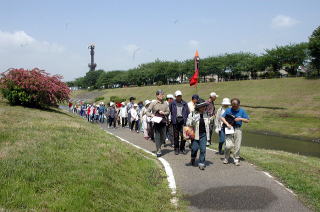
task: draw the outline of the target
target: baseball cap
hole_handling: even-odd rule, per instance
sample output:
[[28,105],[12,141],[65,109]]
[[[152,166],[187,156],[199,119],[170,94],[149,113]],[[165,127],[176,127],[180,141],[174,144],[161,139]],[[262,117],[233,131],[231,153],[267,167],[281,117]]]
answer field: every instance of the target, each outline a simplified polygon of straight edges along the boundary
[[176,98],[178,96],[182,96],[182,92],[179,90],[178,89],[175,93]]

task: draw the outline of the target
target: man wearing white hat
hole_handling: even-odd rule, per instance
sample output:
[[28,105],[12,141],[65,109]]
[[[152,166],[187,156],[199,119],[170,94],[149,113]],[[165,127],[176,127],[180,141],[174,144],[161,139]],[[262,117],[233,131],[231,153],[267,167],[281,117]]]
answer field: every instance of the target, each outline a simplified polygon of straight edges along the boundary
[[208,104],[206,112],[207,114],[210,118],[210,139],[207,144],[207,146],[211,145],[212,134],[213,132],[214,127],[215,111],[215,107],[214,102],[218,96],[215,92],[211,92],[208,100],[206,101]]
[[[183,126],[185,126],[188,118],[189,112],[188,104],[182,99],[182,93],[179,89],[175,93],[176,100],[173,101],[169,106],[171,114],[171,121],[173,125],[174,143],[175,154],[178,155],[181,151],[184,155],[186,153],[185,148],[185,142],[186,142],[183,137]],[[181,141],[179,141],[179,140],[181,136]]]

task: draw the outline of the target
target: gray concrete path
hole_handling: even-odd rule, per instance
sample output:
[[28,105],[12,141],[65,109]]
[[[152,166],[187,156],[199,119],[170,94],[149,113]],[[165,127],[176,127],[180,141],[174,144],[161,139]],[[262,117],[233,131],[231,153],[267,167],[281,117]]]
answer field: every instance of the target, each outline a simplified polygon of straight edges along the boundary
[[[243,160],[238,168],[232,164],[224,165],[222,162],[222,156],[216,154],[212,151],[207,150],[206,157],[207,168],[203,171],[199,170],[197,167],[189,166],[190,158],[190,152],[185,155],[175,155],[173,149],[169,146],[163,148],[163,156],[170,164],[173,170],[178,190],[182,192],[190,203],[190,211],[198,212],[207,211],[278,211],[300,211],[310,211],[296,197],[273,179],[269,177],[261,171],[256,169],[255,167],[244,161]],[[106,130],[141,147],[153,152],[155,151],[155,144],[151,141],[146,141],[143,137],[142,133],[138,134],[122,128],[112,129],[107,129],[105,125],[100,125]]]

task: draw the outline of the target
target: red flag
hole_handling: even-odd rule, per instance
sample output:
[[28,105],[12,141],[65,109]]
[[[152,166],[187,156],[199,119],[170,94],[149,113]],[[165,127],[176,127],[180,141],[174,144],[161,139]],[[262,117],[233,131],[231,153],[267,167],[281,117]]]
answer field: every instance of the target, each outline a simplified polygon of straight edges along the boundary
[[195,85],[197,85],[199,77],[199,63],[200,59],[199,56],[198,51],[197,49],[194,57],[195,72],[193,76],[189,79],[190,86]]
[[199,70],[197,69],[194,74],[189,80],[190,84],[190,86],[195,85],[198,83],[199,75]]

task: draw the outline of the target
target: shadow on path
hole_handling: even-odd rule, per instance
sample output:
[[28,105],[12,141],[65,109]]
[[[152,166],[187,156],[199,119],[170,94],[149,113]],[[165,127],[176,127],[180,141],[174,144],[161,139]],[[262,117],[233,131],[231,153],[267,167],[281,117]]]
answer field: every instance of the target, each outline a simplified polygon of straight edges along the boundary
[[185,199],[189,201],[191,205],[200,209],[225,210],[256,210],[266,208],[269,204],[278,199],[270,190],[263,187],[253,186],[227,186],[223,187],[211,188],[192,196],[187,196]]

